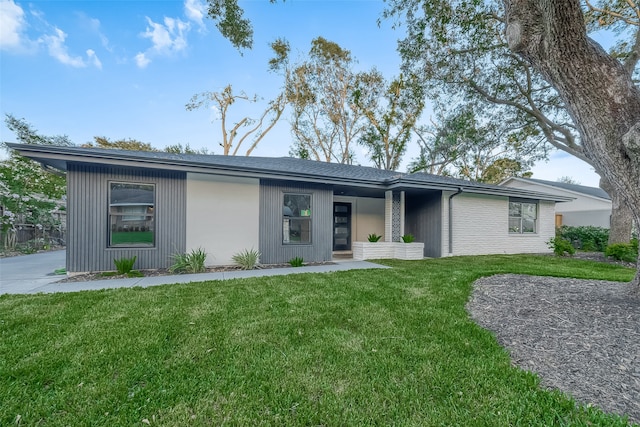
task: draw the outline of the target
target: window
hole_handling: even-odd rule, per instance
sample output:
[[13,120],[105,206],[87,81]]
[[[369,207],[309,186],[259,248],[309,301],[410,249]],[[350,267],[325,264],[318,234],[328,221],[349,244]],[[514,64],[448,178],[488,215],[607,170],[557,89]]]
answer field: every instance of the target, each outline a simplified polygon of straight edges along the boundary
[[532,233],[536,233],[537,229],[537,203],[525,202],[519,202],[509,201],[509,232],[519,234]]
[[307,194],[293,194],[285,193],[283,201],[283,244],[311,244],[311,195]]
[[155,186],[151,184],[145,184],[109,182],[109,247],[153,247],[155,243],[155,233],[154,229],[155,217]]

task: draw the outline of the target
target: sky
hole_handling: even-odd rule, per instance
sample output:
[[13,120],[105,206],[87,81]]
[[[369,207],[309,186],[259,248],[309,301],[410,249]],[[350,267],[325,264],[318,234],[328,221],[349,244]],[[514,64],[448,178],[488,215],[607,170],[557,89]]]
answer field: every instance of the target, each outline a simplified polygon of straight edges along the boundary
[[[396,41],[404,36],[402,30],[394,30],[390,22],[377,23],[384,6],[383,0],[288,0],[274,4],[264,0],[247,0],[240,3],[254,27],[254,48],[241,53],[219,34],[212,21],[207,18],[205,0],[63,0],[32,1],[0,0],[0,104],[3,120],[0,129],[0,141],[15,142],[15,135],[4,126],[5,113],[24,119],[43,135],[66,135],[76,144],[91,142],[97,135],[111,139],[135,139],[159,148],[178,143],[220,154],[220,122],[215,110],[203,108],[188,112],[185,107],[193,95],[204,92],[218,92],[231,83],[235,92],[260,97],[260,103],[234,103],[231,122],[245,116],[256,117],[281,89],[282,78],[268,71],[269,43],[278,38],[288,39],[295,57],[307,53],[313,39],[321,36],[349,50],[356,59],[358,72],[375,67],[390,79],[399,73],[400,59],[396,51]],[[533,177],[554,181],[567,175],[584,185],[597,186],[599,178],[589,165],[558,151],[533,168]],[[288,123],[285,117],[260,143],[252,156],[287,156],[292,141]],[[418,151],[415,145],[409,148],[401,170]],[[363,153],[357,153],[359,164],[369,165]],[[426,122],[433,113],[428,108],[423,117]]]

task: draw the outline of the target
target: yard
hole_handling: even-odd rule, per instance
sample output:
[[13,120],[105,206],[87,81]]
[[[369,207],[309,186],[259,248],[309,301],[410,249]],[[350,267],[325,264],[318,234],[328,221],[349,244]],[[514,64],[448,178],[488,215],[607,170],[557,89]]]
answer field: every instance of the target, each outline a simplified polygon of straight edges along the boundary
[[473,280],[498,272],[628,281],[633,277],[633,270],[608,264],[539,256],[487,256],[450,258],[410,262],[388,261],[395,269],[297,275],[69,294],[0,296],[0,425],[93,426],[136,425],[449,425],[474,426],[582,425],[625,426],[624,420],[592,408],[578,407],[561,393],[541,390],[536,376],[513,367],[507,354],[489,333],[472,323],[465,309]]

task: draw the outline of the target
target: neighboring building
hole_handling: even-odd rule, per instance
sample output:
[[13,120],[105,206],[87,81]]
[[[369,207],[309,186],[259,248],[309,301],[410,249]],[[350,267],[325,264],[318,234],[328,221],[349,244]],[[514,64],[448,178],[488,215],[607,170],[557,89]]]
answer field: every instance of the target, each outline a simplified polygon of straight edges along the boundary
[[557,227],[564,225],[571,226],[592,226],[610,228],[610,221],[612,205],[609,195],[603,189],[580,185],[526,178],[513,178],[504,180],[500,185],[532,191],[537,191],[574,199],[572,200],[556,204],[555,222]]
[[171,263],[171,255],[202,247],[209,254],[207,265],[230,264],[233,255],[245,249],[259,249],[262,263],[285,263],[296,256],[310,262],[330,261],[336,252],[349,254],[355,241],[364,242],[371,233],[382,235],[385,242],[398,242],[403,234],[413,234],[418,242],[424,242],[423,256],[436,257],[456,255],[548,252],[547,241],[555,235],[554,210],[555,202],[570,200],[565,197],[501,186],[488,185],[427,174],[409,174],[366,167],[326,163],[292,158],[280,158],[192,155],[85,148],[7,144],[22,155],[67,172],[67,272],[113,270],[113,259],[137,256],[136,269],[168,267]]

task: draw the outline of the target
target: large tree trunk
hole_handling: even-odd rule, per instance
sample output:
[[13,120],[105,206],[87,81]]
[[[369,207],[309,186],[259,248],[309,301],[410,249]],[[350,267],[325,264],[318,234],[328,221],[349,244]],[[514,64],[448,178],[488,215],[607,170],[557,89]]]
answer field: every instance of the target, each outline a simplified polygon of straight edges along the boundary
[[[598,45],[587,37],[584,20],[579,0],[503,0],[505,6],[506,34],[510,49],[529,61],[558,92],[577,126],[582,138],[585,154],[589,158],[603,178],[610,182],[622,199],[631,207],[633,218],[640,224],[640,93],[634,84],[629,73],[620,62],[610,56]],[[640,291],[640,273],[636,273],[633,284]]]
[[631,240],[632,234],[633,217],[632,210],[630,209],[616,190],[607,180],[601,178],[600,183],[600,188],[608,193],[611,199],[612,207],[610,227],[608,244],[623,243],[627,243]]

